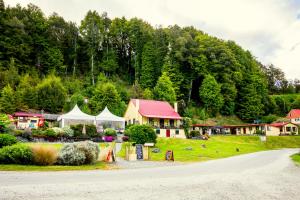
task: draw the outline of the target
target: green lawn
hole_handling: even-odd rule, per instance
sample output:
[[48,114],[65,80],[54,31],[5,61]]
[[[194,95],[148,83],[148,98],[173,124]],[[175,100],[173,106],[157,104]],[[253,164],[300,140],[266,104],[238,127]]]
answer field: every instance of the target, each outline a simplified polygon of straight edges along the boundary
[[292,159],[296,164],[300,166],[300,153],[298,153],[291,156]]
[[[208,141],[200,140],[188,140],[184,139],[164,138],[158,138],[157,142],[156,147],[160,149],[160,153],[151,153],[151,160],[158,161],[164,161],[165,152],[168,150],[173,150],[175,159],[177,161],[185,162],[204,161],[208,160],[228,157],[242,154],[274,149],[283,148],[295,148],[300,147],[300,137],[294,136],[268,137],[267,142],[261,142],[258,136],[212,136]],[[125,155],[125,148],[122,148],[121,152],[119,152],[119,156],[124,157]],[[186,150],[187,147],[192,147],[192,150]],[[205,149],[202,145],[206,145]]]
[[[112,167],[108,165],[104,162],[99,162],[99,161],[94,164],[77,166],[67,166],[57,165],[47,166],[27,165],[7,164],[0,164],[0,171],[61,171],[82,170],[89,170],[108,169],[112,169]],[[39,145],[46,146],[50,146],[54,147],[58,150],[62,148],[63,144],[64,143],[48,143],[44,142],[46,143],[23,143],[30,146]],[[100,149],[100,151],[105,148],[112,144],[113,146],[114,144],[115,143],[108,144],[110,143],[99,143]]]

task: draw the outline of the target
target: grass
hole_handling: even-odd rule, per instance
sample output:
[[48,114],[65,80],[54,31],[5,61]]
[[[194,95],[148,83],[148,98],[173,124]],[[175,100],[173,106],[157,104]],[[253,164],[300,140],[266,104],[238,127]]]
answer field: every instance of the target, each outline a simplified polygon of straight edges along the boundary
[[[212,136],[208,141],[200,140],[192,140],[169,138],[170,139],[162,138],[158,138],[157,143],[155,147],[160,149],[160,153],[151,153],[151,160],[158,161],[163,161],[165,157],[164,157],[167,150],[173,150],[175,159],[176,161],[187,162],[203,161],[227,157],[254,152],[274,149],[287,148],[295,148],[300,147],[300,137],[294,136],[285,136],[277,137],[279,136],[268,137],[267,142],[261,142],[258,136]],[[121,148],[123,149],[119,153],[119,157],[125,157],[125,148]],[[193,150],[186,150],[187,147],[191,147]],[[205,145],[206,148],[202,147]]]
[[[104,170],[108,169],[112,169],[112,167],[108,165],[104,162],[97,161],[96,163],[87,165],[73,166],[52,165],[48,166],[28,165],[7,164],[0,164],[0,171],[65,171],[84,170],[98,170],[100,169]],[[46,146],[50,146],[54,147],[58,150],[62,149],[63,143],[25,143],[26,145],[31,146],[37,145]],[[99,143],[100,151],[110,145],[114,145],[114,143],[108,144],[110,143]]]
[[218,125],[239,125],[246,124],[236,116],[224,116],[218,115],[217,117],[213,118],[209,118],[205,120],[195,120],[196,123],[201,124]]
[[300,166],[300,153],[298,153],[291,156],[291,157],[294,162],[299,166]]

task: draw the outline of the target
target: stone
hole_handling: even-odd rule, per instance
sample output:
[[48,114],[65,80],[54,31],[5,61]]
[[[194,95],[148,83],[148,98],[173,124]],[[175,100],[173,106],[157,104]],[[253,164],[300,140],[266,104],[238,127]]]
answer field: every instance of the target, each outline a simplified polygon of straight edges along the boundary
[[202,149],[203,148],[206,148],[206,145],[205,144],[201,144]]
[[159,153],[160,151],[160,149],[159,148],[156,148],[152,149],[152,152],[155,153]]

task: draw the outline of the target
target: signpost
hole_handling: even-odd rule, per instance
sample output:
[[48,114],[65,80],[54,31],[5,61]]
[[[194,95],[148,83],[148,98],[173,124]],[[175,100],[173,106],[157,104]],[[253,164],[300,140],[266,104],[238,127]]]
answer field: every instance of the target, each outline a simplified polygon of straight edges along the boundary
[[137,158],[138,160],[142,160],[143,158],[143,145],[141,144],[136,144],[136,150]]

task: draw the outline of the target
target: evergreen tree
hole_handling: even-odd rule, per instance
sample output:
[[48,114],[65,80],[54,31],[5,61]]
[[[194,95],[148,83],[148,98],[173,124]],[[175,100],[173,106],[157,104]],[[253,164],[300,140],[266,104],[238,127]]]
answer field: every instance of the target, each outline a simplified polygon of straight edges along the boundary
[[15,112],[17,107],[16,104],[15,92],[14,91],[11,87],[12,86],[8,85],[4,87],[1,93],[0,102],[0,112],[11,114]]
[[152,97],[154,97],[152,92],[151,89],[147,88],[146,88],[143,93],[143,98],[146,99],[150,99],[150,100],[154,98]]
[[203,81],[201,86],[199,89],[199,93],[201,100],[203,103],[205,108],[214,116],[219,112],[223,105],[224,101],[223,102],[223,97],[221,94],[221,87],[217,82],[213,76],[209,75],[207,75]]
[[147,42],[149,43],[145,44],[142,56],[142,68],[141,72],[140,83],[143,88],[152,88],[155,86],[156,76],[156,71],[155,67],[159,67],[157,66],[155,66],[156,55],[155,54],[155,50],[152,42]]
[[176,100],[176,94],[174,89],[173,86],[172,82],[169,77],[167,73],[165,71],[159,79],[154,89],[154,95],[155,99],[160,100],[171,102],[175,102]]

